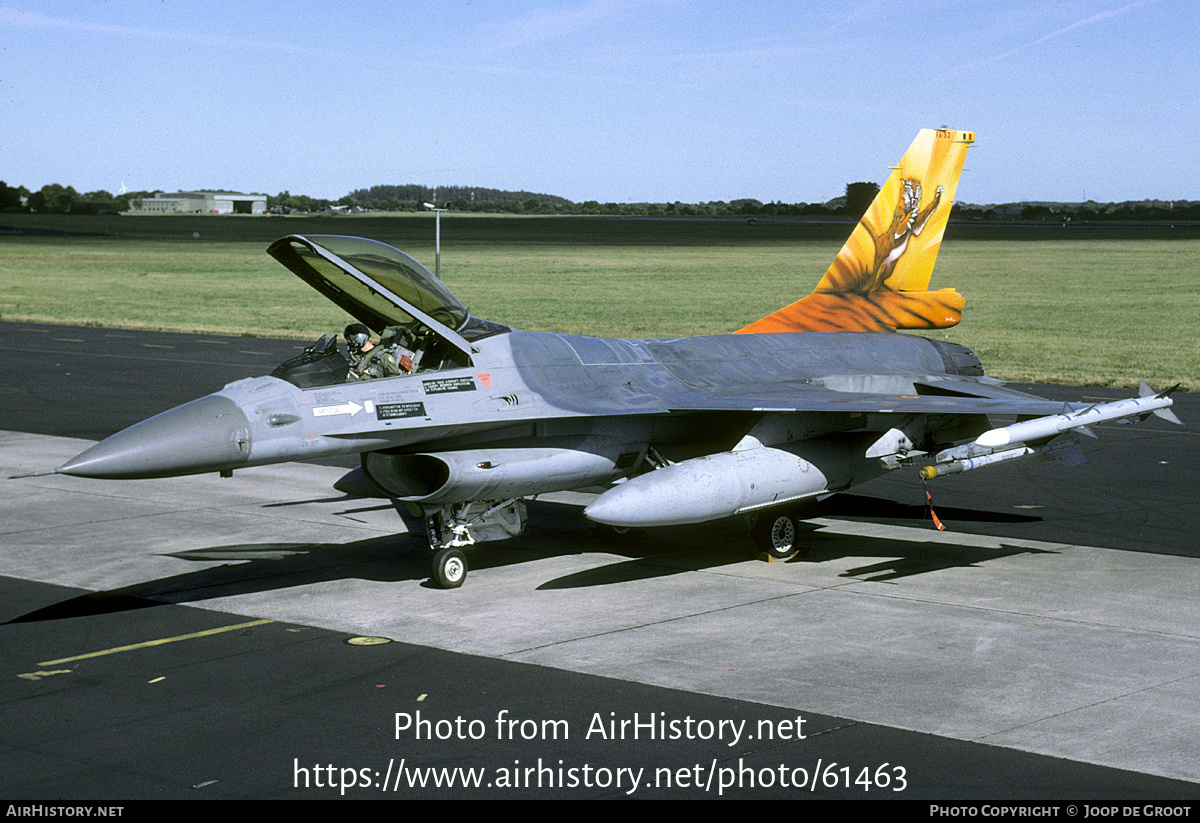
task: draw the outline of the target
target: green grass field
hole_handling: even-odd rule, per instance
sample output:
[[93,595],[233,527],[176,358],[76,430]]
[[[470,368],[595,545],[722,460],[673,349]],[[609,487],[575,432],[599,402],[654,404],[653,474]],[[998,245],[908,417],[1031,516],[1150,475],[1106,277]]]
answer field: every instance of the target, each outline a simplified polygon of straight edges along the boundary
[[[522,328],[619,337],[666,337],[730,332],[811,291],[852,228],[850,224],[541,217],[445,216],[442,225],[442,278],[474,314]],[[1143,378],[1158,388],[1181,381],[1187,389],[1200,389],[1200,227],[1034,227],[1030,226],[950,225],[931,287],[954,287],[967,297],[963,324],[943,334],[976,350],[992,376],[1011,380],[1133,386]],[[0,215],[0,319],[305,338],[343,327],[348,318],[264,253],[270,241],[287,234],[354,234],[393,244],[434,268],[433,219],[431,215],[277,217]]]

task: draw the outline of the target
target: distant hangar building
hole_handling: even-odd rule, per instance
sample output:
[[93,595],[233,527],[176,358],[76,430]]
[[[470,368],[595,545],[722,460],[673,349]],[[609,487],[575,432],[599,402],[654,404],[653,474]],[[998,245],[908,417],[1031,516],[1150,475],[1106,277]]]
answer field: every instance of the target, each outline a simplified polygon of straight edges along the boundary
[[173,194],[156,193],[153,198],[146,198],[130,203],[132,211],[143,213],[189,213],[212,214],[265,214],[267,207],[267,196],[259,194],[246,194],[222,191],[205,191],[185,192],[181,191]]

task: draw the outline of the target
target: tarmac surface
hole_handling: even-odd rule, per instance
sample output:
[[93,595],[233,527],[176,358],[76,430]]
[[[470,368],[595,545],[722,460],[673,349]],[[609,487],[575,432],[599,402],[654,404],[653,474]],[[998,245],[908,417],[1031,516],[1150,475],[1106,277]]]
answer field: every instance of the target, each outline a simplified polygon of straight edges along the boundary
[[[446,592],[428,585],[428,549],[387,501],[346,498],[331,487],[350,465],[291,464],[171,480],[110,482],[60,476],[7,478],[59,465],[99,438],[242,377],[265,373],[304,346],[298,342],[0,323],[0,464],[5,492],[0,498],[0,798],[41,799],[431,797],[737,797],[1194,800],[1200,797],[1200,570],[1196,497],[1200,397],[1178,394],[1175,411],[1187,425],[1100,426],[1082,468],[1020,461],[928,483],[944,532],[931,528],[916,472],[901,471],[828,501],[808,522],[808,558],[761,563],[740,521],[648,531],[614,542],[590,527],[579,512],[587,493],[562,493],[530,505],[531,527],[520,539],[469,548],[471,571],[464,588]],[[1075,400],[1132,396],[1128,390],[1037,386],[1043,396]]]

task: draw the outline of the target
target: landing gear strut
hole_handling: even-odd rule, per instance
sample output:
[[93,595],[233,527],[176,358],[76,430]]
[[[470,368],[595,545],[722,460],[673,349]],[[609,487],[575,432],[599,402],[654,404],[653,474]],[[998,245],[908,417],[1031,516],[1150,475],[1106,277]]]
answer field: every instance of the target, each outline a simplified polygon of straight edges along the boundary
[[441,588],[450,589],[461,586],[467,575],[468,568],[466,558],[461,548],[480,542],[504,539],[521,535],[527,522],[525,502],[519,498],[501,501],[472,501],[427,508],[424,513],[427,537],[433,555],[431,576],[435,584]]

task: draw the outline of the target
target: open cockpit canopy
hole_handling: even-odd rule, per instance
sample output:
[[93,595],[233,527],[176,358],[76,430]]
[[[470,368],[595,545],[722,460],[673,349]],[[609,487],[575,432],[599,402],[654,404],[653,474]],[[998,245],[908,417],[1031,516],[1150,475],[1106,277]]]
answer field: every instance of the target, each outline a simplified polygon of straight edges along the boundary
[[471,347],[459,333],[471,320],[467,309],[431,272],[410,256],[388,245],[367,239],[347,236],[319,235],[309,236],[291,235],[276,241],[268,248],[268,253],[356,319],[378,333],[391,326],[403,326],[415,332],[430,331],[468,356]]

